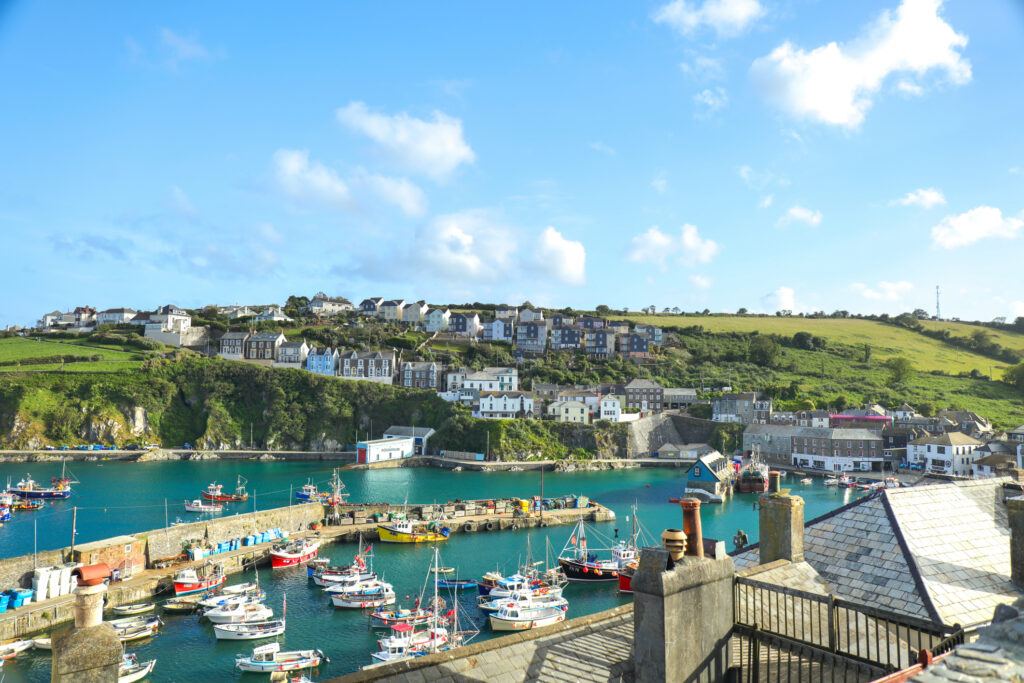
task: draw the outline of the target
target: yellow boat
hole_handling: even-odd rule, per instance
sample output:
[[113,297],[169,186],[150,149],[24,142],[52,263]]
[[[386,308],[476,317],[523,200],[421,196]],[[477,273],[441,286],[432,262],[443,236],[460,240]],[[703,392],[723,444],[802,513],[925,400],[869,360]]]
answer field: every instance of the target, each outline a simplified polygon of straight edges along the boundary
[[438,526],[436,522],[430,522],[425,529],[417,529],[413,522],[406,520],[395,520],[388,524],[378,524],[379,541],[383,542],[402,543],[437,542],[447,540],[451,530],[447,527]]

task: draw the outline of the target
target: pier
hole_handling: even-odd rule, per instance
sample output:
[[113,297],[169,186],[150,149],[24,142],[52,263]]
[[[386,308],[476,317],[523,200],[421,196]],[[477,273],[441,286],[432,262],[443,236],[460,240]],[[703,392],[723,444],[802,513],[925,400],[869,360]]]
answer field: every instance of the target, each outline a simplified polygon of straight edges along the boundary
[[[378,541],[378,524],[400,511],[411,519],[444,521],[453,535],[463,533],[485,533],[572,524],[581,519],[594,522],[615,520],[614,511],[592,501],[584,508],[549,509],[525,513],[509,499],[488,501],[460,501],[436,505],[346,504],[335,507],[312,503],[293,505],[258,512],[232,515],[133,534],[130,539],[145,544],[146,568],[133,572],[130,578],[110,583],[107,607],[146,601],[172,590],[173,575],[179,570],[211,561],[222,565],[226,574],[236,573],[268,563],[270,550],[280,540],[245,546],[193,561],[182,560],[185,546],[213,546],[266,528],[280,528],[289,532],[289,539],[316,535],[323,544],[354,543],[361,537],[365,542]],[[0,640],[17,639],[51,629],[74,619],[75,595],[71,593],[28,605],[0,614]],[[64,564],[81,552],[81,547],[102,547],[105,541],[96,541],[73,549],[67,548],[0,560],[0,578],[6,586],[30,586],[35,567]],[[88,564],[92,558],[82,558]]]

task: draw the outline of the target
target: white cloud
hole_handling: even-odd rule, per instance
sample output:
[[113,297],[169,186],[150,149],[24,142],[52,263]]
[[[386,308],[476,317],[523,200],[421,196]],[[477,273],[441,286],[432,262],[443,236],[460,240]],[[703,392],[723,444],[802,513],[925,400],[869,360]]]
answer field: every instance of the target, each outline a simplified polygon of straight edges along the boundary
[[418,232],[413,257],[423,269],[439,277],[444,277],[459,281],[495,281],[508,276],[508,272],[513,266],[513,257],[517,248],[514,231],[497,221],[487,210],[472,209],[459,212],[437,216]]
[[1018,174],[1020,170],[1020,168],[1016,166],[1008,168],[1008,172],[1011,174]]
[[769,194],[762,198],[762,199],[759,203],[759,208],[769,208],[772,204],[774,199],[774,195]]
[[636,263],[653,263],[665,270],[670,259],[687,266],[709,263],[718,252],[720,246],[711,239],[704,239],[700,237],[697,226],[686,224],[681,227],[678,236],[663,233],[658,226],[653,226],[647,231],[633,238],[627,260]]
[[692,285],[697,288],[704,290],[709,289],[712,285],[712,280],[705,276],[695,274],[690,276],[689,279]]
[[991,237],[1014,238],[1024,225],[1024,220],[1008,216],[1004,217],[1000,209],[987,206],[981,206],[958,215],[947,216],[937,225],[933,227],[931,233],[933,245],[949,249],[972,244],[982,239]]
[[663,194],[667,191],[667,181],[663,175],[660,174],[651,181],[651,185],[658,193]]
[[789,180],[770,171],[758,171],[747,165],[742,165],[737,168],[737,173],[748,187],[758,190],[763,190],[771,186],[779,186],[784,187],[790,184]]
[[357,132],[364,134],[375,142],[398,163],[437,180],[443,180],[462,164],[475,161],[475,154],[463,137],[462,121],[438,111],[433,112],[433,120],[429,121],[413,117],[404,112],[392,116],[370,112],[365,103],[356,101],[338,109],[336,115],[339,122]]
[[819,226],[822,220],[822,215],[820,211],[808,209],[799,205],[795,205],[788,210],[776,223],[776,227],[784,227],[796,222],[801,222],[813,227]]
[[693,96],[693,100],[699,107],[698,115],[703,116],[709,116],[728,105],[729,100],[728,96],[724,88],[718,87],[712,89],[705,89]]
[[834,41],[807,52],[787,41],[766,56],[755,60],[751,68],[752,76],[768,97],[778,106],[794,115],[833,125],[855,128],[862,122],[874,96],[888,76],[895,73],[908,73],[921,76],[932,70],[942,72],[953,84],[963,84],[971,80],[971,66],[959,51],[967,45],[967,37],[958,33],[938,15],[943,0],[904,0],[895,12],[885,11],[853,41],[842,46]]
[[946,205],[946,200],[942,192],[934,188],[922,188],[910,192],[903,197],[889,202],[890,205],[917,206],[927,209],[939,205]]
[[679,65],[682,72],[695,80],[703,82],[705,81],[720,80],[725,77],[725,72],[720,60],[705,56],[699,55],[691,62],[684,62]]
[[921,86],[908,80],[900,80],[897,84],[897,90],[900,92],[910,96],[919,96],[923,94],[924,90]]
[[851,288],[860,293],[865,298],[870,300],[895,302],[900,300],[913,289],[912,283],[905,281],[892,282],[880,281],[875,288],[870,288],[866,285],[862,283],[853,283]]
[[565,239],[555,228],[549,226],[542,233],[535,251],[534,261],[533,265],[538,269],[554,277],[561,282],[572,285],[581,285],[585,283],[585,250],[582,242]]
[[407,215],[413,217],[421,217],[427,213],[428,202],[426,194],[417,185],[405,178],[399,178],[369,173],[364,173],[360,179],[369,189],[375,195],[381,200],[399,207]]
[[193,204],[189,197],[181,188],[176,185],[171,185],[171,208],[182,215],[188,217],[194,217],[198,215],[198,211]]
[[726,37],[739,34],[766,12],[758,0],[706,0],[700,5],[692,4],[686,0],[673,0],[655,11],[652,18],[657,23],[665,23],[682,35],[691,36],[701,25],[713,28],[719,36]]
[[588,146],[593,150],[610,156],[616,156],[616,150],[603,142],[599,141],[593,141],[595,142],[590,142]]
[[284,236],[270,223],[260,223],[257,228],[261,238],[267,242],[274,244],[280,244],[284,242]]
[[761,300],[762,305],[769,311],[779,311],[783,310],[794,311],[799,310],[795,298],[795,292],[792,288],[785,286],[781,286],[774,291],[762,297]]
[[351,195],[347,185],[335,171],[316,161],[309,161],[309,150],[298,150],[280,149],[273,155],[273,166],[276,179],[280,188],[288,195],[295,199],[304,200],[313,200],[345,208],[351,203]]
[[1024,301],[1014,301],[1011,305],[1014,318],[1024,316]]
[[[205,59],[209,57],[209,51],[199,41],[197,35],[189,36],[180,35],[167,28],[161,28],[160,33],[160,39],[168,55],[167,65],[175,69],[180,62],[191,60]],[[129,45],[129,49],[134,53],[138,54],[138,45]]]

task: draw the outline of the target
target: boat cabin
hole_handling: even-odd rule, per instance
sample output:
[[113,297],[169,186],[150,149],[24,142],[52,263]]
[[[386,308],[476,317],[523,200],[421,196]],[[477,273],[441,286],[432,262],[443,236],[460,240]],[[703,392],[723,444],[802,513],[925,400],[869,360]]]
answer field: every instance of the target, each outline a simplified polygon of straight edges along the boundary
[[276,656],[280,649],[280,644],[276,642],[254,648],[251,658],[253,662],[272,662],[276,661]]

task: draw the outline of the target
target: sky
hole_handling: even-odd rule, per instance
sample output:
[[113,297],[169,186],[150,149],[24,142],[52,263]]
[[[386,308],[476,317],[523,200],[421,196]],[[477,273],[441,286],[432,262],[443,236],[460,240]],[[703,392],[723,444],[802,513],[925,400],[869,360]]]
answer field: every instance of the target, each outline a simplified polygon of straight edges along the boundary
[[661,307],[701,310],[898,312],[935,306],[935,286],[942,287],[942,316],[984,320],[1024,315],[1024,5],[1021,0],[678,0],[654,2],[178,3],[14,1],[0,6],[0,325],[26,325],[53,309],[283,303],[288,294],[421,299],[437,303],[504,302],[584,309]]

